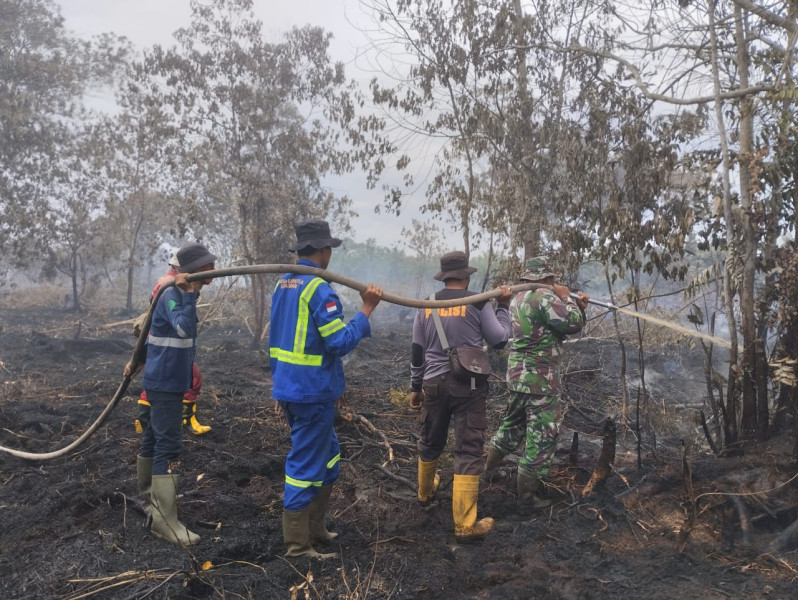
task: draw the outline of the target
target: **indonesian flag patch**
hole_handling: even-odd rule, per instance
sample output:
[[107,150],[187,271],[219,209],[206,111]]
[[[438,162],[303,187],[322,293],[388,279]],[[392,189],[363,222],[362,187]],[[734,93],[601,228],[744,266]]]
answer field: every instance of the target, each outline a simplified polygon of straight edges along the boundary
[[336,310],[336,303],[333,301],[326,303],[326,309],[328,313],[335,312]]

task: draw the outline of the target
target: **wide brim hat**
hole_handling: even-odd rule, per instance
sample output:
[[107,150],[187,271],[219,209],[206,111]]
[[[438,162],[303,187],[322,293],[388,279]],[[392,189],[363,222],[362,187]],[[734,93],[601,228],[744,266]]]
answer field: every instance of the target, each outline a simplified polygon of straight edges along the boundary
[[557,277],[557,276],[550,264],[548,256],[539,256],[527,260],[524,264],[524,273],[518,278],[522,281],[526,281],[533,282],[542,280],[548,277]]
[[181,273],[192,273],[205,266],[216,262],[217,256],[213,254],[203,245],[199,243],[191,243],[180,248],[175,255],[178,263],[178,268]]
[[325,220],[306,220],[295,225],[295,229],[297,241],[288,247],[289,251],[295,252],[304,248],[309,247],[319,250],[328,247],[336,248],[341,245],[342,240],[331,236],[329,225]]
[[436,280],[443,281],[447,279],[465,279],[478,270],[468,265],[468,257],[464,252],[458,251],[453,251],[443,255],[440,260],[440,271],[432,277]]

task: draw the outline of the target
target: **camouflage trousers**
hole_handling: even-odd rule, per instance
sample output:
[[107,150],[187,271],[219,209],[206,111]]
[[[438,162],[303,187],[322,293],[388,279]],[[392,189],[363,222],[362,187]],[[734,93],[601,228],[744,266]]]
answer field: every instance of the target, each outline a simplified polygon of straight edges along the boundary
[[525,441],[525,452],[518,465],[519,471],[532,478],[541,478],[547,474],[552,464],[563,416],[563,410],[559,395],[542,395],[511,392],[510,400],[502,422],[498,430],[489,443],[491,447],[506,455],[512,452]]

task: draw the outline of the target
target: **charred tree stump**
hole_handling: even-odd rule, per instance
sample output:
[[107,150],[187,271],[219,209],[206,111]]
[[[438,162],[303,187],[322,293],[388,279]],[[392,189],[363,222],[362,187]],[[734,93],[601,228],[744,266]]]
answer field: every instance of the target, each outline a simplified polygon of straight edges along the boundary
[[793,523],[783,530],[768,546],[767,551],[772,554],[777,554],[798,548],[798,518]]
[[569,462],[571,466],[576,466],[578,463],[578,449],[579,443],[578,436],[578,432],[574,432],[573,435],[572,442],[569,455]]
[[742,501],[739,496],[731,496],[731,500],[736,510],[739,520],[742,546],[750,547],[752,539],[751,534],[751,521],[744,503]]
[[588,482],[582,492],[583,496],[589,496],[599,487],[604,485],[612,470],[612,465],[614,464],[617,436],[616,424],[612,418],[607,418],[604,424],[602,449],[596,466]]

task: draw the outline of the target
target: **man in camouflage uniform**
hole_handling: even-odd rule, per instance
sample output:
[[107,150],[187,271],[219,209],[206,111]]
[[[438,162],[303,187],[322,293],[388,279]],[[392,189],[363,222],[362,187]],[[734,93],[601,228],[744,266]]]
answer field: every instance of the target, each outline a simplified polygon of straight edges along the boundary
[[508,359],[507,380],[511,396],[502,424],[490,442],[484,477],[489,480],[495,473],[502,459],[526,440],[525,454],[519,462],[517,476],[518,512],[527,515],[551,503],[542,498],[541,480],[548,472],[552,462],[563,415],[560,399],[562,388],[562,343],[567,335],[579,332],[584,324],[588,296],[580,292],[576,301],[566,286],[554,283],[555,277],[546,257],[537,257],[526,261],[521,281],[545,284],[549,287],[520,292],[514,296],[510,308],[512,328]]

